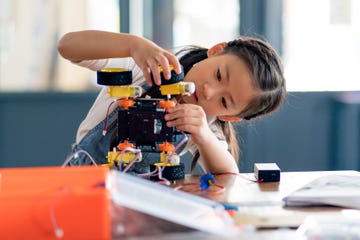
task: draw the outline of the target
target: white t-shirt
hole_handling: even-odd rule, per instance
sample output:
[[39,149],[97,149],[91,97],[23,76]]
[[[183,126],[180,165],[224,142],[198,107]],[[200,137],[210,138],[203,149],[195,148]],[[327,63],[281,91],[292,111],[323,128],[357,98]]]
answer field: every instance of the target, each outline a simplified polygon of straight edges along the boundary
[[[79,143],[84,136],[99,123],[106,118],[107,108],[115,99],[110,97],[108,93],[108,87],[103,87],[93,105],[89,111],[86,117],[79,126],[76,138],[76,143]],[[135,63],[132,58],[127,58],[106,59],[92,60],[86,60],[76,63],[76,64],[94,71],[98,71],[105,68],[109,68],[113,67],[120,68],[124,68],[132,71],[133,83],[131,84],[140,86],[145,83],[145,79],[141,70]],[[110,113],[116,108],[117,104],[112,104],[109,113]]]

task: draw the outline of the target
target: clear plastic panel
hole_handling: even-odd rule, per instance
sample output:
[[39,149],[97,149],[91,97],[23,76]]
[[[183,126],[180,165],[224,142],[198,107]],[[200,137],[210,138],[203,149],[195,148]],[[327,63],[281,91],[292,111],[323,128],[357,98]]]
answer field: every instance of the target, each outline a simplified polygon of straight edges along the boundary
[[109,184],[108,186],[110,191],[113,203],[134,210],[194,229],[213,234],[225,236],[234,236],[240,233],[240,228],[237,227],[232,219],[225,210],[222,204],[197,196],[170,188],[129,174],[113,171],[110,175]]

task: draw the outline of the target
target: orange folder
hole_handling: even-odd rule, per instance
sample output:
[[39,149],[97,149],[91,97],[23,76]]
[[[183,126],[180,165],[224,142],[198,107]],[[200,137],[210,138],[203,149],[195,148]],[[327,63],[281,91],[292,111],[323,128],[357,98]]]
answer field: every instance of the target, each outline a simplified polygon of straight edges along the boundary
[[54,167],[18,168],[6,168],[0,169],[0,239],[111,239],[111,232],[110,201],[108,192],[105,187],[105,183],[109,169],[104,167],[86,166],[80,167],[66,167],[68,168]]

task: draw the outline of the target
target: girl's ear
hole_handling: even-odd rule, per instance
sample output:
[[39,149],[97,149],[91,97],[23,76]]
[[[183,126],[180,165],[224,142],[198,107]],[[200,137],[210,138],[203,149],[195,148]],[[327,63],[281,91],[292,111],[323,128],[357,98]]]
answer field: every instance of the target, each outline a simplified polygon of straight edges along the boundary
[[239,122],[243,119],[235,116],[218,116],[218,119],[222,121],[237,122]]
[[208,57],[209,57],[216,54],[224,49],[225,46],[227,46],[227,43],[226,42],[223,42],[219,43],[215,45],[209,49],[208,49],[207,53]]

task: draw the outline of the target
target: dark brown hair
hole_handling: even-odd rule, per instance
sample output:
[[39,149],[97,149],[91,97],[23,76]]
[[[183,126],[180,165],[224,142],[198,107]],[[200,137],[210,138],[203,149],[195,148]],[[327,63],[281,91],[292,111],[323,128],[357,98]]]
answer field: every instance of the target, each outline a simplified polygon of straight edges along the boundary
[[[280,58],[274,49],[267,43],[259,38],[246,37],[242,37],[229,42],[219,54],[231,54],[240,58],[246,63],[252,75],[254,87],[260,93],[256,95],[244,110],[237,115],[240,118],[247,120],[262,116],[275,111],[279,108],[285,99],[286,91],[285,79],[283,75],[283,67]],[[189,71],[194,64],[207,58],[207,49],[194,46],[189,46],[178,53],[188,52],[180,58],[180,62],[183,66],[185,75]],[[234,128],[231,122],[224,122],[217,119],[216,125],[223,137],[227,142],[229,146],[229,151],[238,162],[239,149]],[[191,166],[191,171],[193,171],[199,157],[199,151],[194,156]]]

